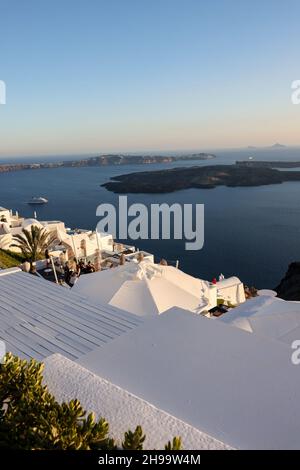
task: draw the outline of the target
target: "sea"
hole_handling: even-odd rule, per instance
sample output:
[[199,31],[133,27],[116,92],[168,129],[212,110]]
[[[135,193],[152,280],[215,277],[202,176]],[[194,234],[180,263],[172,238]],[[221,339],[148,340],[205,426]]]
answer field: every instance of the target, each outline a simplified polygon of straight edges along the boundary
[[[184,240],[127,240],[127,243],[154,254],[157,261],[164,257],[172,265],[178,260],[180,269],[196,277],[210,280],[222,273],[226,276],[238,276],[245,284],[259,288],[274,288],[280,281],[292,261],[300,260],[300,182],[287,182],[282,184],[256,187],[240,187],[236,188],[220,187],[213,189],[191,189],[162,194],[128,194],[128,203],[142,203],[148,206],[152,203],[185,204],[194,203],[205,204],[204,247],[198,251],[186,251]],[[217,150],[212,152],[217,157],[210,161],[184,161],[167,164],[131,165],[76,168],[60,168],[22,171],[0,174],[0,205],[18,211],[21,216],[33,217],[35,209],[39,220],[63,220],[67,227],[76,228],[95,229],[97,224],[96,207],[102,203],[111,203],[118,207],[118,195],[108,191],[100,186],[116,175],[140,171],[213,164],[230,164],[250,157],[257,160],[300,161],[300,148],[282,148]],[[51,157],[38,157],[0,159],[0,163],[15,162],[61,160],[83,158],[83,156],[57,156]],[[33,196],[42,196],[49,200],[47,205],[32,207],[26,203]]]

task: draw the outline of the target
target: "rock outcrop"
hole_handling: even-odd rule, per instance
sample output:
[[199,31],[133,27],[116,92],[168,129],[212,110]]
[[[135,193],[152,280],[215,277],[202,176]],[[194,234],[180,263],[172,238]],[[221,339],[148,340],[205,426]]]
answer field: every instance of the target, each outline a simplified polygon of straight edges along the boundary
[[279,284],[275,289],[279,297],[285,300],[300,301],[300,262],[294,262],[289,265],[287,272],[284,277]]

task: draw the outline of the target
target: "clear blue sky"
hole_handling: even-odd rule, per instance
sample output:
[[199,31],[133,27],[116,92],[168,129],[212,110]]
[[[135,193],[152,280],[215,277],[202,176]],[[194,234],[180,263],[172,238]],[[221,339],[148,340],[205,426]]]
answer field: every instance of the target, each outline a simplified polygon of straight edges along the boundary
[[290,104],[291,82],[300,78],[300,2],[296,0],[204,0],[54,0],[50,1],[30,0],[0,0],[0,79],[7,83],[7,105],[0,105],[0,152],[1,156],[122,151],[183,149],[199,149],[271,144],[277,141],[294,145],[299,144],[300,107]]

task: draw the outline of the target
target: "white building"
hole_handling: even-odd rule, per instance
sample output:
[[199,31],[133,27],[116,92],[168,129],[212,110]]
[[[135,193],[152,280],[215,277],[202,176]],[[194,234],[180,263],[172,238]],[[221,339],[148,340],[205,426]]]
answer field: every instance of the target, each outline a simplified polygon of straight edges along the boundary
[[17,270],[8,270],[0,272],[0,338],[6,342],[7,349],[25,358],[32,357],[46,361],[45,381],[59,401],[78,398],[86,409],[109,419],[113,437],[120,439],[124,431],[141,423],[147,436],[146,448],[157,448],[175,435],[182,435],[184,448],[203,449],[295,449],[299,448],[300,420],[299,396],[300,384],[299,369],[291,363],[291,346],[244,330],[176,308],[146,321],[109,305],[97,305],[74,292]]
[[10,210],[9,210],[5,208],[0,206],[0,222],[5,222],[9,224],[10,226],[11,220],[11,214]]
[[45,361],[45,380],[51,392],[61,401],[78,398],[86,409],[95,412],[97,417],[104,416],[109,422],[111,435],[120,442],[128,428],[134,429],[141,424],[147,436],[146,448],[159,448],[174,436],[180,435],[185,448],[214,449],[226,449],[228,446],[186,423],[125,390],[98,376],[74,362],[93,350],[115,340],[118,335],[125,335],[130,331],[142,325],[143,321],[134,315],[106,305],[96,306],[71,291],[14,268],[0,272],[0,290],[1,294],[0,313],[0,339],[5,341],[7,349],[22,358],[28,359],[33,358]]
[[58,238],[63,245],[72,252],[77,259],[90,257],[95,255],[96,250],[103,251],[107,251],[109,254],[113,252],[113,248],[114,242],[113,238],[111,234],[100,233],[91,231],[91,230],[78,229],[76,230],[58,230]]
[[100,350],[95,350],[76,361],[91,372],[189,424],[193,427],[234,448],[241,449],[299,449],[300,417],[299,399],[300,381],[299,367],[292,364],[290,346],[270,339],[251,334],[218,321],[195,315],[183,310],[174,308],[168,312],[145,322],[138,328],[118,338]]
[[11,211],[6,208],[0,207],[0,248],[6,250],[11,248],[12,241],[12,237],[14,232],[14,228],[22,224],[23,219],[19,219],[18,215],[13,215]]
[[225,302],[233,305],[237,305],[241,304],[246,301],[245,295],[244,286],[240,279],[234,276],[218,281],[215,285],[217,289],[217,295],[219,299],[223,299]]
[[16,247],[12,246],[14,243],[13,236],[22,234],[23,229],[29,230],[34,225],[45,229],[53,237],[57,239],[52,248],[57,256],[58,251],[66,253],[66,261],[68,257],[85,258],[95,256],[97,250],[105,252],[109,255],[114,252],[114,241],[112,235],[104,233],[97,233],[90,230],[76,229],[77,230],[66,229],[64,222],[52,220],[50,221],[39,221],[33,218],[24,219],[17,215],[12,215],[11,211],[0,207],[0,248],[17,252],[21,251]]

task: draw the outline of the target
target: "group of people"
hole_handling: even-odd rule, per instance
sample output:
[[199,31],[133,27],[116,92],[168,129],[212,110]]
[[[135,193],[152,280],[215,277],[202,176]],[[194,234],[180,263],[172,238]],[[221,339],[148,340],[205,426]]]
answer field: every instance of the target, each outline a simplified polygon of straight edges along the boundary
[[88,263],[84,263],[86,262],[82,259],[80,259],[77,265],[77,272],[80,274],[87,274],[92,273],[96,271],[95,266],[91,261],[88,261]]
[[66,262],[64,266],[64,279],[67,284],[71,287],[73,287],[77,281],[81,274],[87,274],[95,272],[95,268],[94,264],[90,261],[89,260],[86,264],[84,260],[80,259],[78,263],[74,263],[70,266],[70,262]]

